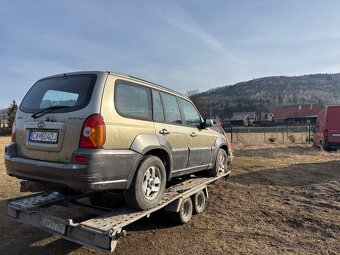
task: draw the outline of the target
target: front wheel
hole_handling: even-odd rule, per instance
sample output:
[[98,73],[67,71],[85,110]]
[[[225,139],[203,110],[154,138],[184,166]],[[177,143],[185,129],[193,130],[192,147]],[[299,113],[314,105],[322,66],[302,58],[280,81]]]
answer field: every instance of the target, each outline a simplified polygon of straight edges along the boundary
[[227,171],[227,154],[225,150],[221,148],[218,151],[214,167],[212,169],[208,170],[208,175],[214,177],[218,177],[226,173]]
[[158,204],[164,193],[166,182],[166,173],[164,165],[162,161],[158,157],[154,156],[145,156],[139,166],[132,182],[129,189],[124,192],[125,202],[131,207],[140,210],[146,210],[156,206]]

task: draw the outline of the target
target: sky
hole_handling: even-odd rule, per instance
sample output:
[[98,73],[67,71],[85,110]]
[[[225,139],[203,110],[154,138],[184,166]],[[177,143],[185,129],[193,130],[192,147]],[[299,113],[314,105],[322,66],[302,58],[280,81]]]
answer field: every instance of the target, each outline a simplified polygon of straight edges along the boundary
[[340,1],[322,0],[255,0],[184,0],[64,0],[46,1],[0,0],[0,109],[6,108],[14,98],[19,103],[31,86],[40,78],[54,74],[84,70],[93,70],[114,71],[133,75],[168,87],[183,93],[193,90],[205,91],[209,89],[265,76],[282,75],[299,75],[315,73],[340,73]]

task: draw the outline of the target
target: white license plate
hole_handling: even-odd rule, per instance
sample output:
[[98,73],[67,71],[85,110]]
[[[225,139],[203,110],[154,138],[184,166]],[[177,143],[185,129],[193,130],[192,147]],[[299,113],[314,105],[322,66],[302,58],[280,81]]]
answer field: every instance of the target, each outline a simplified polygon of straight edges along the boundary
[[340,137],[340,134],[332,134],[333,137]]
[[29,136],[29,141],[35,142],[50,143],[57,143],[58,139],[58,135],[59,133],[55,131],[41,131],[31,130]]
[[55,221],[47,218],[45,217],[43,217],[41,221],[41,226],[42,226],[46,228],[50,229],[56,232],[60,233],[64,235],[65,234],[66,226],[66,225]]

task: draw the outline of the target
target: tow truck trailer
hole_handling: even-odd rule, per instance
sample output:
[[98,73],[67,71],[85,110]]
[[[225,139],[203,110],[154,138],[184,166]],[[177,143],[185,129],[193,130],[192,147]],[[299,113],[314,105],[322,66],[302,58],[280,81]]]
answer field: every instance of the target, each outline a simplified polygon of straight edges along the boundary
[[[65,194],[57,191],[41,192],[8,200],[8,215],[17,221],[34,226],[61,238],[83,245],[88,246],[110,252],[113,252],[118,242],[119,238],[126,236],[126,231],[122,229],[132,223],[144,217],[149,217],[151,213],[163,209],[174,219],[179,223],[186,223],[190,220],[193,213],[200,214],[205,208],[205,200],[208,195],[208,185],[223,177],[228,178],[230,171],[223,175],[216,177],[192,177],[181,181],[171,186],[166,189],[163,198],[157,206],[151,209],[143,211],[139,211],[131,209],[124,205],[117,208],[102,206],[93,203],[95,194],[93,193]],[[114,197],[114,193],[110,194]]]

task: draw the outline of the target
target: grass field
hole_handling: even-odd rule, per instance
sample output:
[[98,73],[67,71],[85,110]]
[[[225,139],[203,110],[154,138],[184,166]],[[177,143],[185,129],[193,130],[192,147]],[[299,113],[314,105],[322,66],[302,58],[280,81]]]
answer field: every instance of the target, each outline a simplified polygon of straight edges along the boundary
[[[258,144],[253,146],[235,145],[235,160],[230,166],[232,173],[228,180],[221,180],[209,186],[208,208],[201,214],[196,216],[186,225],[176,226],[168,222],[164,214],[156,214],[127,227],[128,236],[120,240],[115,255],[128,254],[133,255],[142,254],[272,254],[340,254],[340,152],[327,153],[313,148],[307,144]],[[107,254],[102,252],[53,237],[41,231],[14,221],[7,217],[6,199],[19,195],[19,181],[6,175],[2,159],[0,165],[0,199],[0,220],[2,224],[0,235],[1,239],[0,250],[2,254]],[[9,138],[0,137],[0,147],[9,142]],[[4,158],[2,149],[0,157]]]

